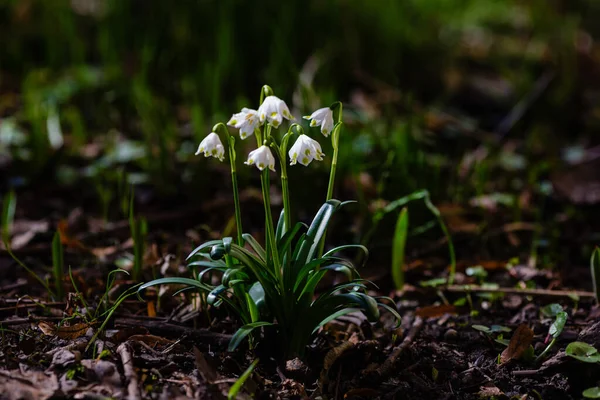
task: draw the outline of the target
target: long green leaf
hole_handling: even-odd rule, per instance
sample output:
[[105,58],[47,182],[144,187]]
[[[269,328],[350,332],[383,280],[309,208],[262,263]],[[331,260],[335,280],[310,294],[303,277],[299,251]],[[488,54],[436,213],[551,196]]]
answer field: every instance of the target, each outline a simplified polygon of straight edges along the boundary
[[246,370],[231,387],[228,393],[228,400],[233,400],[237,398],[237,394],[241,389],[246,381],[251,375],[259,361],[257,357],[250,365]]
[[7,249],[9,248],[10,244],[10,227],[14,221],[14,217],[16,209],[16,197],[14,191],[11,191],[4,196],[2,213],[1,228],[2,229],[1,236],[2,241]]
[[63,247],[60,236],[58,230],[53,237],[52,248],[53,271],[53,275],[55,286],[55,293],[57,297],[57,301],[63,299],[64,293],[64,285],[63,281],[64,273],[64,256]]
[[306,237],[301,246],[300,251],[297,257],[294,261],[294,269],[296,270],[313,259],[323,235],[326,231],[328,225],[333,214],[341,204],[341,202],[332,199],[323,204],[313,220],[308,230]]
[[409,218],[408,217],[408,210],[405,206],[401,211],[398,218],[393,239],[392,250],[392,275],[396,289],[402,290],[404,283],[404,269],[405,247],[408,231]]
[[222,240],[213,240],[206,242],[197,247],[187,256],[186,261],[190,259],[196,255],[203,250],[208,249],[215,245],[222,244]]
[[362,251],[364,255],[363,260],[363,264],[365,263],[369,256],[369,250],[365,246],[358,244],[350,244],[348,245],[343,245],[332,249],[323,255],[324,256],[328,256],[336,253],[343,250],[348,249],[358,249]]
[[590,264],[593,286],[597,304],[600,304],[600,247],[596,247],[592,254]]
[[257,255],[263,263],[266,263],[266,254],[265,250],[252,235],[246,233],[242,235],[243,238],[251,247],[256,253]]
[[254,322],[243,326],[238,329],[232,337],[228,347],[228,351],[234,351],[240,344],[254,329],[266,326],[271,326],[274,324],[267,322],[260,321],[258,322]]
[[192,286],[205,291],[210,292],[212,289],[212,287],[196,280],[187,278],[175,277],[167,277],[153,280],[149,282],[143,284],[138,288],[138,292],[149,287],[154,286],[166,284],[172,284]]
[[217,300],[217,299],[221,297],[221,294],[227,291],[228,287],[224,285],[219,285],[214,289],[209,292],[207,296],[207,302],[209,305],[213,305]]

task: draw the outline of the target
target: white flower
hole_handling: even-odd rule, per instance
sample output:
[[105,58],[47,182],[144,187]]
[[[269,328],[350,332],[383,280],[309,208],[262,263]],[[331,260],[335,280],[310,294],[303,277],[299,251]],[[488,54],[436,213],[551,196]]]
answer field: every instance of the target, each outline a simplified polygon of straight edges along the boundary
[[320,145],[317,141],[302,133],[289,151],[290,165],[295,165],[297,161],[306,166],[314,159],[321,161],[324,155]]
[[244,139],[254,134],[255,128],[259,126],[261,122],[260,122],[257,111],[250,109],[246,108],[242,108],[240,113],[233,114],[231,118],[227,123],[227,125],[240,129],[239,132],[241,139]]
[[271,171],[275,171],[274,165],[275,163],[275,159],[271,151],[268,146],[264,145],[249,153],[248,158],[245,164],[250,165],[256,165],[259,170],[264,170],[267,166]]
[[259,107],[258,111],[260,122],[263,123],[266,121],[276,128],[282,123],[283,117],[289,120],[293,120],[294,119],[284,101],[275,96],[267,96]]
[[219,137],[216,133],[212,132],[204,138],[201,142],[195,155],[198,155],[203,152],[205,157],[215,157],[222,161],[224,160],[224,147]]
[[314,127],[320,124],[322,134],[327,137],[332,131],[334,126],[333,119],[333,111],[328,107],[324,107],[326,108],[321,108],[315,111],[309,116],[304,116],[303,118],[311,121],[309,126]]

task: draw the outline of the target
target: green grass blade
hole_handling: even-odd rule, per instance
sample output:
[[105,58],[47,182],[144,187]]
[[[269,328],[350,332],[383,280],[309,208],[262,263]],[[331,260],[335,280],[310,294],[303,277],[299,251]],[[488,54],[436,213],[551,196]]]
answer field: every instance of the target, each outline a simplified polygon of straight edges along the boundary
[[53,275],[55,284],[55,293],[58,300],[63,299],[64,295],[64,285],[63,281],[64,273],[64,251],[59,232],[57,231],[54,236],[52,244]]
[[201,290],[209,292],[214,288],[203,283],[193,279],[177,277],[169,277],[167,278],[162,278],[153,280],[149,282],[143,284],[139,287],[138,292],[139,292],[149,287],[154,286],[166,284],[172,284],[185,285],[195,287]]
[[252,322],[254,323],[247,324],[239,328],[235,333],[231,339],[228,347],[228,351],[234,351],[241,343],[254,329],[266,326],[271,326],[274,324],[267,322]]
[[16,208],[16,197],[14,191],[10,191],[7,195],[4,196],[3,203],[2,215],[1,226],[2,230],[1,237],[4,244],[8,250],[10,243],[10,227],[14,221],[14,217]]
[[597,304],[600,303],[600,247],[596,247],[592,254],[590,265],[594,291],[596,299]]
[[392,250],[392,275],[395,286],[397,290],[402,290],[404,283],[404,272],[405,248],[408,232],[409,219],[408,214],[408,208],[403,208],[400,213],[397,222],[393,239]]
[[251,375],[253,371],[257,365],[259,361],[257,357],[250,365],[246,370],[231,387],[228,393],[228,400],[233,400],[237,398],[237,394],[243,386],[246,381]]
[[454,277],[456,272],[456,260],[455,251],[452,239],[449,231],[441,216],[441,214],[437,208],[433,205],[427,191],[427,195],[424,199],[425,204],[427,207],[434,215],[438,221],[443,232],[447,239],[450,259],[450,270],[448,278],[448,284],[452,285],[454,281]]

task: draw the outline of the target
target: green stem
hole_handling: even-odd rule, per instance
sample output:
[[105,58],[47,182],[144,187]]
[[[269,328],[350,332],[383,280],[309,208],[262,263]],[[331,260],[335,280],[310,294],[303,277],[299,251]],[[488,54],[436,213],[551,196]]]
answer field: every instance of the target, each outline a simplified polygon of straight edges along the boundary
[[534,362],[536,364],[541,362],[545,357],[548,353],[553,347],[556,341],[556,338],[553,338],[551,341],[541,354],[537,357],[536,358]]
[[[342,119],[343,107],[341,102],[338,102],[331,106],[332,110],[338,109],[338,121],[335,126],[332,132],[332,141],[333,153],[328,186],[326,198],[326,201],[332,200],[335,183],[335,179],[337,167],[337,163],[339,151],[339,137],[342,125],[343,124]],[[319,245],[318,257],[322,256],[324,249],[325,242],[326,236],[326,231],[322,237],[321,241]]]
[[213,132],[217,133],[221,132],[225,134],[226,138],[226,142],[228,145],[228,151],[230,163],[231,174],[235,216],[237,237],[237,244],[243,247],[243,240],[242,236],[243,230],[242,226],[241,211],[239,196],[239,191],[237,177],[235,142],[235,136],[230,135],[226,125],[222,123],[218,123],[213,128]]
[[271,210],[269,187],[269,171],[266,167],[261,174],[261,182],[266,223],[266,234],[267,236],[266,241],[270,247],[276,275],[281,279],[281,274],[278,254],[275,240],[273,220]]

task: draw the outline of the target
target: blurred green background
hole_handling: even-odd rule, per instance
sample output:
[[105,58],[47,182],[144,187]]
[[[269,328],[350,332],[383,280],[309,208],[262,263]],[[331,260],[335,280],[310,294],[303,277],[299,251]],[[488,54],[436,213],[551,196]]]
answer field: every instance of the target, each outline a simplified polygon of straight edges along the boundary
[[[426,187],[434,198],[457,203],[485,193],[508,191],[514,193],[542,179],[565,147],[587,142],[600,124],[594,88],[600,86],[597,68],[599,50],[593,39],[599,29],[600,3],[594,1],[500,0],[407,0],[403,1],[305,0],[247,2],[236,0],[184,0],[175,2],[142,0],[1,0],[0,5],[0,189],[41,192],[88,182],[79,193],[107,211],[119,194],[106,194],[107,187],[116,192],[124,180],[148,188],[154,201],[194,202],[221,183],[205,171],[217,163],[193,156],[196,146],[216,122],[225,121],[243,106],[257,108],[259,89],[268,83],[299,117],[339,99],[345,103],[345,127],[341,155],[339,197],[359,187],[362,197],[391,199]],[[327,163],[291,176],[292,181],[314,173],[316,187],[325,193]],[[483,146],[486,150],[485,163],[472,154]],[[244,170],[242,184],[256,177]],[[325,153],[331,155],[331,146],[322,140]],[[529,163],[545,156],[543,164]]]

